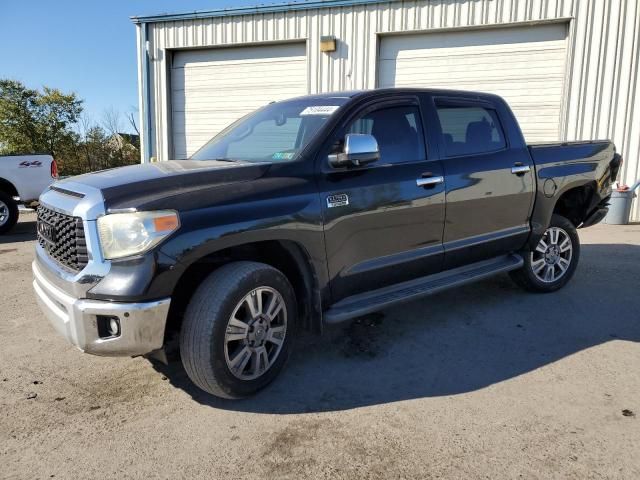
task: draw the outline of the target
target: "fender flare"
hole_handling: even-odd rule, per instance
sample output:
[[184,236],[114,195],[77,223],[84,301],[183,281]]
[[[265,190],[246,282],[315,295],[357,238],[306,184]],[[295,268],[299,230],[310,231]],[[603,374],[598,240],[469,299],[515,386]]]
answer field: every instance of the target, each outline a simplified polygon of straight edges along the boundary
[[531,234],[528,241],[528,244],[531,248],[535,247],[544,234],[550,223],[553,214],[560,199],[568,192],[577,188],[582,188],[595,183],[595,180],[589,179],[578,179],[565,184],[550,197],[546,196],[543,191],[543,187],[539,183],[536,195],[536,200],[533,209],[533,214],[531,220]]
[[13,183],[8,180],[4,178],[0,177],[0,191],[3,191],[8,194],[14,197],[18,197],[19,195],[17,188],[15,187]]

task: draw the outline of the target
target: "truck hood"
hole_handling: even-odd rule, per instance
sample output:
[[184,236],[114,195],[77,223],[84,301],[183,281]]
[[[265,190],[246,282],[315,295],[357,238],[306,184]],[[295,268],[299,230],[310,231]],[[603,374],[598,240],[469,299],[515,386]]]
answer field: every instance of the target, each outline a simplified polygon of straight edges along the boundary
[[149,206],[167,208],[171,208],[172,200],[187,195],[206,196],[208,191],[227,185],[254,180],[264,175],[269,168],[269,164],[258,164],[243,162],[174,160],[148,164],[135,165],[107,170],[78,176],[56,183],[57,187],[73,191],[73,185],[83,184],[101,191],[106,208],[137,208],[144,209]]

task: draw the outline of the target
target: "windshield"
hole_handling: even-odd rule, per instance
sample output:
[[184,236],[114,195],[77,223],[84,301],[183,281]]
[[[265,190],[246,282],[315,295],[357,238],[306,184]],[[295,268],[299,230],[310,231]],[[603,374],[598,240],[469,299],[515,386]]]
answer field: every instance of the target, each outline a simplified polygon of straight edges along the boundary
[[294,160],[307,145],[330,116],[349,100],[345,97],[325,98],[306,98],[280,102],[271,104],[239,120],[221,132],[206,144],[191,157],[192,160],[236,160],[252,162],[285,162]]

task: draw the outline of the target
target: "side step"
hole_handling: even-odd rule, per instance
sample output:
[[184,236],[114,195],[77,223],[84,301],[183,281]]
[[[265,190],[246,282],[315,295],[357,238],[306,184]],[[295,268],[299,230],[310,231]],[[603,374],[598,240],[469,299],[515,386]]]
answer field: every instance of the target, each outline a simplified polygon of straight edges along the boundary
[[522,267],[524,261],[519,254],[510,254],[446,271],[345,298],[331,307],[324,315],[324,322],[328,324],[335,324],[401,303],[437,293],[444,290],[477,281],[503,272],[507,272]]

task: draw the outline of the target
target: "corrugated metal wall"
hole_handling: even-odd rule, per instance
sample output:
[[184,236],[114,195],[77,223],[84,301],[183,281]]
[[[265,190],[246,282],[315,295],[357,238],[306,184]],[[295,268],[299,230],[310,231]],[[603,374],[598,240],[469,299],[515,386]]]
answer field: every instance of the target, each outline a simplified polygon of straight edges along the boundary
[[[640,177],[640,105],[639,84],[640,0],[607,1],[603,0],[413,0],[302,10],[256,13],[239,16],[223,16],[149,23],[147,28],[151,61],[149,76],[151,105],[149,111],[152,151],[149,155],[164,160],[170,157],[168,65],[172,54],[167,49],[206,47],[248,43],[307,40],[308,93],[352,89],[374,88],[376,84],[376,58],[380,34],[397,32],[484,26],[565,19],[570,22],[567,97],[563,108],[562,137],[567,140],[612,138],[625,158],[622,179],[629,184]],[[330,54],[320,53],[319,42],[321,35],[335,35],[339,40],[339,50]],[[635,201],[633,218],[640,221],[640,202]],[[144,50],[143,35],[139,35],[139,49]]]

